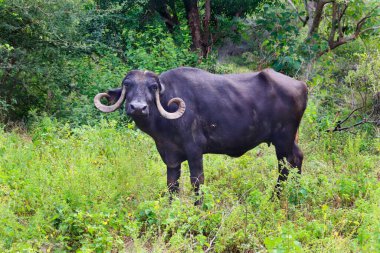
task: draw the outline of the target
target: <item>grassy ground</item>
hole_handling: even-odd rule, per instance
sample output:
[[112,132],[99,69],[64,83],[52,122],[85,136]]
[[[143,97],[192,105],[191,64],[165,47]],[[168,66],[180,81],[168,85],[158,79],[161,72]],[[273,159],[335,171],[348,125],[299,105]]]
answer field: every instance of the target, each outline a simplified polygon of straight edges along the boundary
[[262,145],[237,159],[216,155],[206,155],[204,161],[206,184],[203,188],[204,202],[201,207],[193,207],[194,198],[191,194],[188,165],[183,165],[181,184],[181,194],[169,205],[166,194],[166,170],[155,149],[153,141],[141,132],[117,126],[115,122],[104,122],[96,127],[71,128],[45,118],[29,134],[0,131],[0,252],[34,251],[55,252],[73,251],[82,252],[204,252],[380,252],[380,145],[379,138],[375,138],[365,132],[331,134],[320,131],[316,114],[317,106],[311,102],[304,118],[300,132],[300,145],[305,154],[303,173],[300,178],[294,172],[286,185],[282,200],[269,201],[277,176],[277,163],[273,148]]

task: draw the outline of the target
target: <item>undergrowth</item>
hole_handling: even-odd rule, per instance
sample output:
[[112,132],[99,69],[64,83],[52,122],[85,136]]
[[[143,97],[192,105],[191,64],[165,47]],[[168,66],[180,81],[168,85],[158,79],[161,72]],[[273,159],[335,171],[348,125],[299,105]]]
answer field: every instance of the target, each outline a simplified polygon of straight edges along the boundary
[[181,193],[169,203],[166,188],[166,170],[151,139],[131,125],[123,128],[114,120],[104,120],[96,126],[71,127],[46,117],[39,121],[28,134],[15,130],[11,132],[0,131],[0,252],[7,252],[65,252],[69,251],[86,252],[264,252],[380,252],[380,163],[379,159],[380,145],[379,139],[364,131],[335,133],[322,132],[317,117],[318,106],[311,100],[300,130],[300,146],[305,155],[303,173],[300,177],[294,170],[285,186],[282,200],[270,200],[277,176],[277,161],[272,147],[261,145],[238,159],[217,155],[205,155],[204,162],[206,185],[202,188],[204,201],[201,207],[193,207],[194,197],[190,188],[188,164],[184,163],[182,168]]

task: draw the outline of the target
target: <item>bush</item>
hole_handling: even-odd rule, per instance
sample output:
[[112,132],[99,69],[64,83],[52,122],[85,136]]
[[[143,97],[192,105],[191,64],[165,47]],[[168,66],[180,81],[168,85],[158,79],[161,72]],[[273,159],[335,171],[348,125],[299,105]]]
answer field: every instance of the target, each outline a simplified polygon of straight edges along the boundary
[[334,249],[345,251],[351,249],[377,251],[376,237],[379,233],[377,223],[373,222],[378,212],[378,153],[362,144],[377,147],[379,142],[367,134],[354,135],[350,133],[310,135],[309,131],[317,131],[319,123],[313,115],[314,109],[309,108],[300,131],[300,145],[305,154],[303,173],[300,177],[294,170],[284,187],[284,197],[280,200],[270,201],[277,176],[277,163],[274,149],[266,146],[260,146],[238,159],[206,154],[204,161],[206,184],[202,189],[204,201],[202,206],[196,208],[193,204],[195,200],[188,178],[189,170],[187,163],[183,164],[180,182],[181,194],[169,203],[166,187],[166,170],[150,138],[138,131],[120,126],[116,120],[101,120],[94,126],[73,127],[47,116],[35,121],[30,134],[0,131],[0,247],[0,251],[80,251],[85,252],[153,250],[157,252],[181,250],[185,252],[198,251],[232,252],[253,250],[284,251],[330,251]]

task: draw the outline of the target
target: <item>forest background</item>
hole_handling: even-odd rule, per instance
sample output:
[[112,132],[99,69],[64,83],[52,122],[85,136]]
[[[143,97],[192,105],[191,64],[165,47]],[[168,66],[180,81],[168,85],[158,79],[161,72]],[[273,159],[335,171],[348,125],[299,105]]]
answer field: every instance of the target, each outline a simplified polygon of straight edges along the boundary
[[[83,0],[0,0],[0,251],[5,252],[32,251],[53,252],[179,252],[380,252],[380,68],[380,4],[375,0],[278,0],[274,1],[258,0]],[[260,70],[269,67],[307,83],[309,90],[308,107],[300,128],[300,145],[306,155],[302,177],[292,172],[281,200],[270,201],[277,173],[275,154],[271,147],[260,146],[238,159],[213,155],[205,156],[204,204],[194,208],[188,176],[188,165],[184,164],[180,195],[170,205],[166,195],[165,176],[166,170],[155,149],[153,141],[136,128],[131,120],[121,112],[105,115],[95,109],[92,102],[94,95],[119,86],[124,75],[132,69],[150,70],[159,73],[180,66],[193,66],[215,73],[238,73]]]

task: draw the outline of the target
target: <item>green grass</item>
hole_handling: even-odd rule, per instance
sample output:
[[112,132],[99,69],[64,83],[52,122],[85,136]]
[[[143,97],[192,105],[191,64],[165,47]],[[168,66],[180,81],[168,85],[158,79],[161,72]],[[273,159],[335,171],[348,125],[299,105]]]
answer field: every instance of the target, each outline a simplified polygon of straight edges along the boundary
[[191,193],[188,164],[183,164],[180,195],[169,204],[166,192],[166,169],[155,148],[153,141],[143,133],[129,128],[121,128],[113,121],[104,121],[95,127],[72,128],[45,117],[30,133],[0,131],[0,252],[71,252],[204,252],[356,252],[380,252],[380,184],[378,180],[380,169],[380,141],[362,130],[357,133],[326,133],[318,130],[320,126],[312,101],[303,121],[300,133],[300,145],[305,154],[303,173],[300,178],[294,172],[286,185],[282,200],[269,201],[277,178],[277,163],[273,148],[261,145],[238,159],[217,155],[205,155],[204,162],[206,183],[203,188],[204,202],[201,207],[193,207],[194,197]]

